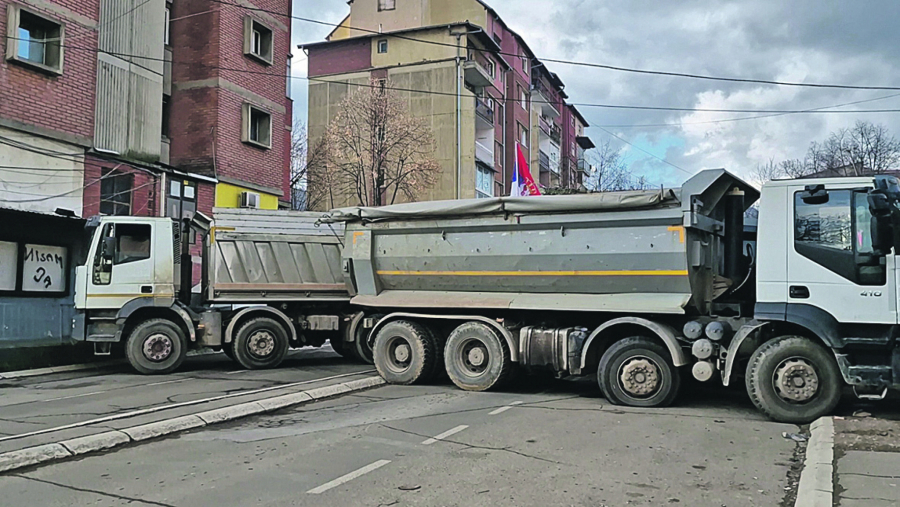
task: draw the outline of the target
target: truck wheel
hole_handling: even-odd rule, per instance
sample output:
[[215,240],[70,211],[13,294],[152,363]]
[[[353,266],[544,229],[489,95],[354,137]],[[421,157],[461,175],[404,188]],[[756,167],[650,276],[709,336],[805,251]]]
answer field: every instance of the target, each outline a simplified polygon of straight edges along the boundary
[[400,320],[388,323],[377,332],[373,349],[374,364],[378,372],[388,383],[406,385],[425,382],[432,378],[436,370],[438,357],[435,340],[427,328],[415,322]]
[[749,396],[758,409],[770,418],[779,422],[798,424],[808,423],[831,412],[840,400],[843,381],[834,357],[823,347],[807,338],[798,336],[785,336],[767,342],[754,352],[750,359],[745,380]]
[[470,391],[484,391],[500,385],[508,379],[512,369],[512,364],[509,347],[505,340],[487,325],[480,322],[467,322],[456,328],[448,337],[444,350],[444,361],[447,373],[453,383],[462,389]]
[[185,336],[181,329],[172,321],[165,319],[150,319],[139,324],[132,330],[127,339],[125,346],[125,354],[130,365],[138,372],[144,374],[165,374],[173,371],[180,366],[186,357],[187,347]]
[[680,374],[673,364],[668,351],[665,347],[645,337],[636,336],[621,340],[610,346],[601,358],[598,370],[598,383],[604,396],[613,404],[640,407],[662,407],[671,405],[679,393],[681,382]]
[[261,317],[247,321],[239,328],[232,343],[234,358],[242,366],[247,369],[258,369],[273,368],[279,365],[284,358],[288,349],[288,337],[284,327],[278,322],[268,317]]

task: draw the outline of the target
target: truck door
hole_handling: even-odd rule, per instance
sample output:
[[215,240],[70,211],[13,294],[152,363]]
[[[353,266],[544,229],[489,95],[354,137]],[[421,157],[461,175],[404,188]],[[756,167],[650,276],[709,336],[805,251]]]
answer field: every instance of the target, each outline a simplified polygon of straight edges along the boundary
[[895,264],[893,255],[883,256],[872,249],[871,218],[867,200],[867,189],[853,188],[826,188],[813,195],[798,188],[793,194],[793,229],[788,251],[788,303],[815,306],[831,314],[840,323],[893,324],[897,322],[897,288],[895,282]]
[[93,256],[89,265],[89,276],[86,301],[87,308],[118,308],[134,298],[154,296],[154,265],[151,254],[152,223],[135,223],[115,222],[104,224],[101,230],[99,241],[94,245]]

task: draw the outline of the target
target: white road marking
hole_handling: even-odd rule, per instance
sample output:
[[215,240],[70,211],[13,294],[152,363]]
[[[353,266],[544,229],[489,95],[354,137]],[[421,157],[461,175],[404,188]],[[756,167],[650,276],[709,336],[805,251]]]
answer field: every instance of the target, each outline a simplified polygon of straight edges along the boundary
[[467,425],[461,425],[446,431],[432,438],[427,439],[421,443],[424,445],[430,445],[462,431],[469,427]]
[[230,375],[239,374],[248,372],[253,370],[235,370],[237,371],[226,372],[223,374]]
[[489,413],[489,415],[497,415],[502,413],[512,408],[517,405],[519,405],[523,403],[522,401],[515,401],[506,406],[500,407]]
[[341,485],[390,463],[390,460],[380,460],[331,481],[322,485],[307,491],[308,494],[320,494],[333,488]]
[[36,401],[43,403],[70,399],[83,397],[107,393],[118,390],[131,388],[134,387],[146,387],[183,382],[192,379],[190,378],[185,378],[181,379],[146,384],[142,386],[138,385],[119,388],[107,390],[91,392],[79,394],[47,399]]
[[157,382],[144,385],[146,386],[155,386],[169,384],[182,382],[193,379],[194,378],[183,378],[185,379],[181,379],[165,381]]
[[66,425],[19,434],[0,437],[0,442],[28,437],[68,429],[80,427],[152,413],[168,409],[194,405],[236,397],[261,393],[329,380],[345,377],[372,373],[376,370],[368,370],[364,371],[342,374],[321,378],[267,387],[253,390],[243,391],[201,399],[164,405],[123,413],[116,414]]

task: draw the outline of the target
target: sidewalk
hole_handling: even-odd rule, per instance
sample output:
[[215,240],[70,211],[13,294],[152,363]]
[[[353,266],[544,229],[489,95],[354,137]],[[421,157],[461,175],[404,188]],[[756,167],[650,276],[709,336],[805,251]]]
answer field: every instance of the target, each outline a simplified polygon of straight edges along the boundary
[[835,505],[842,507],[894,507],[900,505],[900,420],[896,420],[873,417],[864,412],[856,412],[854,417],[834,417],[834,456],[835,462],[834,485],[834,495]]

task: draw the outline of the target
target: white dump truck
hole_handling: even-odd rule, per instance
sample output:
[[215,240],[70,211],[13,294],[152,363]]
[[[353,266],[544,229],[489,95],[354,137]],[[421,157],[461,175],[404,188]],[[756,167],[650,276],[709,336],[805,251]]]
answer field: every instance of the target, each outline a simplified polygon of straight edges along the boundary
[[[335,210],[320,219],[317,234],[295,236],[272,226],[260,237],[213,223],[205,240],[209,259],[200,297],[191,302],[175,296],[177,238],[161,219],[105,218],[98,220],[89,263],[79,270],[79,309],[84,309],[84,335],[89,341],[125,341],[133,365],[149,372],[169,369],[181,351],[192,344],[226,348],[247,367],[275,364],[249,361],[293,344],[318,344],[329,338],[338,350],[371,350],[378,372],[392,384],[425,382],[443,370],[460,389],[485,390],[502,385],[514,368],[551,370],[558,376],[595,375],[603,395],[613,403],[641,407],[667,406],[677,399],[683,376],[730,385],[742,379],[755,405],[775,421],[807,422],[834,409],[845,386],[851,386],[858,396],[875,399],[900,386],[896,245],[900,245],[900,182],[889,176],[778,181],[764,185],[759,206],[758,241],[746,243],[742,218],[761,193],[725,170],[704,170],[676,189],[565,196],[480,199]],[[122,250],[118,224],[155,224],[154,244],[142,248],[148,270],[116,269]],[[329,279],[303,279],[274,291],[289,266],[302,264],[297,248],[328,242],[332,253],[311,264],[328,267]],[[108,279],[108,284],[131,284],[119,299],[90,295],[104,292],[95,281]],[[235,263],[244,263],[246,278],[234,279]],[[245,246],[226,247],[227,237]]]

